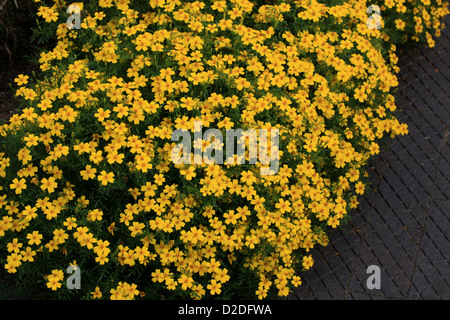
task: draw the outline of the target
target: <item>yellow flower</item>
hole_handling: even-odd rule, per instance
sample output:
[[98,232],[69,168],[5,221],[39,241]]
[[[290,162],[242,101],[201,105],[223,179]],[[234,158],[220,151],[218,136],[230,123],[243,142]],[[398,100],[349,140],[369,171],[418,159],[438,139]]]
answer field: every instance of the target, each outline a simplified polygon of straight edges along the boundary
[[282,199],[280,199],[278,203],[274,206],[282,213],[289,212],[291,212],[291,205],[289,201]]
[[367,98],[367,94],[365,93],[364,89],[358,88],[355,89],[354,98],[356,99],[360,102],[364,102],[366,99]]
[[395,20],[396,28],[400,30],[404,30],[404,29],[406,25],[406,24],[403,20],[399,19],[397,19]]
[[298,276],[293,276],[292,279],[292,285],[295,287],[297,287],[302,284],[301,278]]
[[226,269],[222,269],[215,273],[214,278],[221,283],[225,283],[229,281],[230,280],[230,276],[228,274],[228,270]]
[[194,166],[190,166],[188,167],[182,167],[184,168],[180,169],[180,173],[184,176],[185,176],[186,180],[192,180],[196,175],[195,171],[195,167]]
[[52,6],[51,8],[49,7],[41,6],[38,11],[37,15],[42,17],[45,21],[49,23],[52,22],[56,22],[58,19],[58,14],[54,9]]
[[13,241],[7,244],[7,248],[8,252],[10,252],[15,251],[13,252],[18,253],[20,252],[20,248],[24,245],[21,243],[19,243],[17,238],[14,238]]
[[110,245],[109,241],[99,240],[98,240],[95,247],[93,248],[94,252],[98,254],[100,253],[104,253],[109,254],[110,250],[108,246]]
[[118,105],[113,108],[114,113],[115,112],[117,112],[117,116],[119,119],[123,117],[128,115],[129,108],[120,103],[121,104],[116,104]]
[[43,210],[44,215],[45,213],[47,219],[50,220],[57,217],[60,212],[61,212],[61,208],[60,206],[56,206],[52,204],[48,204],[46,208],[44,209]]
[[338,218],[336,217],[338,216],[332,216],[328,218],[327,224],[331,226],[332,228],[336,228],[337,224],[338,226],[340,222]]
[[359,176],[359,171],[353,168],[348,172],[347,172],[345,176],[349,179],[350,182],[353,182],[358,180]]
[[210,284],[207,285],[207,289],[209,289],[211,294],[212,295],[219,294],[221,293],[221,289],[222,285],[221,283],[216,281],[217,280],[211,280]]
[[145,226],[145,224],[137,222],[133,222],[133,223],[130,227],[129,225],[129,229],[131,232],[131,236],[134,237],[138,234],[142,233],[142,230]]
[[356,183],[355,188],[356,193],[361,194],[361,195],[364,194],[365,187],[363,183],[360,181]]
[[206,268],[207,268],[209,273],[218,273],[221,271],[220,268],[221,263],[214,258],[211,259],[211,260],[205,263]]
[[38,117],[38,116],[35,112],[34,113],[35,109],[30,107],[31,108],[25,108],[22,110],[22,114],[21,117],[24,118],[29,121],[32,121]]
[[163,174],[158,174],[154,176],[155,183],[161,186],[165,181],[165,178]]
[[76,218],[74,217],[67,217],[63,224],[65,227],[66,225],[67,230],[72,230],[72,229],[77,227],[76,220]]
[[34,260],[34,256],[36,255],[36,251],[32,250],[31,247],[26,247],[24,251],[23,249],[20,253],[21,254],[23,258],[21,259],[24,261],[33,262]]
[[305,270],[307,270],[313,266],[314,261],[311,255],[307,255],[309,256],[305,256],[304,255],[302,264]]
[[96,257],[95,260],[97,262],[101,265],[103,265],[109,261],[109,258],[107,258],[108,254],[109,253],[103,252],[98,252]]
[[93,299],[100,299],[102,296],[102,294],[99,287],[97,285],[94,292],[90,292],[92,296]]
[[23,85],[28,83],[29,76],[21,74],[19,74],[14,80],[17,84],[19,86]]
[[372,142],[370,146],[370,154],[373,155],[378,154],[380,150],[378,144],[374,142]]
[[60,119],[63,121],[75,122],[75,118],[76,118],[78,114],[75,110],[70,107],[66,105],[63,109],[62,107],[58,113],[60,114]]
[[46,190],[50,193],[53,193],[58,184],[57,183],[54,177],[50,177],[47,179],[48,178],[44,178],[41,180],[41,184],[40,188],[44,191]]
[[77,144],[73,147],[76,152],[77,150],[80,155],[84,153],[88,153],[90,149],[90,145],[87,143],[79,143],[81,144]]
[[44,237],[37,231],[33,231],[32,233],[28,233],[26,237],[29,241],[28,242],[29,245],[33,245],[34,244],[39,245],[41,243],[41,239]]
[[24,141],[26,142],[26,146],[29,147],[38,145],[39,138],[36,135],[32,134],[28,134],[28,135],[24,137]]
[[54,240],[50,240],[46,245],[45,243],[45,247],[50,251],[48,252],[53,252],[53,251],[58,249],[58,246]]
[[13,273],[17,272],[16,268],[20,266],[22,263],[22,255],[21,255],[17,253],[13,253],[7,256],[7,263],[5,266],[9,273]]
[[151,275],[152,276],[152,280],[153,282],[157,282],[161,283],[165,280],[165,276],[163,272],[162,273],[160,269],[156,269]]
[[91,165],[86,165],[85,170],[80,171],[80,173],[84,181],[85,180],[93,179],[96,177],[97,169],[92,167]]
[[49,275],[47,278],[47,284],[46,282],[47,287],[54,291],[55,291],[60,288],[61,288],[62,283],[61,283],[59,278],[52,275]]
[[183,273],[179,279],[178,278],[178,283],[180,283],[183,290],[187,290],[187,289],[192,287],[194,283],[194,282],[193,278],[184,274]]
[[115,226],[115,222],[112,223],[108,226],[107,231],[113,235],[114,235],[114,231],[116,230]]
[[53,231],[54,237],[55,238],[53,238],[57,244],[61,244],[65,242],[69,237],[69,235],[63,230],[65,229],[56,229]]
[[100,107],[94,115],[98,120],[98,121],[103,122],[105,119],[110,117],[111,110],[105,110],[101,108]]
[[103,159],[102,153],[104,153],[100,150],[97,151],[93,152],[92,152],[89,158],[89,160],[93,162],[95,164],[99,164]]
[[107,159],[108,163],[112,164],[115,163],[121,164],[122,163],[125,156],[125,155],[114,150],[114,151],[111,152],[107,154]]
[[110,299],[111,300],[122,300],[124,299],[122,295],[123,290],[121,290],[120,288],[114,289],[113,287],[110,291],[111,294]]
[[154,166],[150,163],[151,159],[147,154],[140,154],[135,157],[136,159],[136,169],[137,169],[145,173],[146,172]]
[[15,177],[10,185],[10,188],[14,190],[16,194],[21,194],[23,190],[27,188],[26,182],[27,181],[23,178],[19,180],[16,178]]
[[90,210],[87,215],[87,219],[90,221],[100,221],[102,220],[103,212],[101,209],[92,209],[94,210]]
[[257,180],[253,173],[249,170],[247,171],[245,171],[241,172],[241,180],[242,182],[248,184],[246,185],[251,185],[255,182],[257,181]]

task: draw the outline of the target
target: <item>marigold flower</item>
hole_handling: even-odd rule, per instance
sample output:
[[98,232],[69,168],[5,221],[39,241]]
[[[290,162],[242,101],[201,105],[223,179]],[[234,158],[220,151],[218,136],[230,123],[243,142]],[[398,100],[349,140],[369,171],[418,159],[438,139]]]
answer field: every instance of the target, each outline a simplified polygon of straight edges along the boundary
[[20,179],[14,178],[11,184],[10,183],[10,188],[14,190],[16,194],[21,194],[23,190],[27,188],[26,181],[24,178]]
[[44,191],[46,190],[50,193],[53,193],[58,184],[57,183],[54,177],[50,177],[47,179],[48,178],[44,178],[41,180],[41,184],[40,188]]
[[114,181],[114,173],[112,172],[107,173],[106,171],[102,170],[98,176],[98,181],[101,182],[102,185],[105,186],[109,183],[113,183]]
[[28,233],[26,237],[29,241],[28,242],[29,245],[33,245],[34,244],[39,245],[41,242],[41,240],[43,237],[44,236],[37,231],[33,231],[32,233]]
[[209,289],[212,296],[217,294],[217,295],[221,293],[221,289],[222,285],[221,283],[216,281],[217,280],[211,280],[210,284],[207,285],[207,289]]
[[306,270],[310,269],[313,265],[314,261],[311,255],[307,256],[305,256],[304,255],[303,260],[302,264],[305,269]]
[[20,74],[14,79],[14,83],[15,81],[19,87],[20,86],[28,83],[29,76],[27,75]]
[[92,296],[93,299],[99,299],[103,296],[101,291],[100,290],[100,289],[97,285],[95,289],[93,292],[90,292]]

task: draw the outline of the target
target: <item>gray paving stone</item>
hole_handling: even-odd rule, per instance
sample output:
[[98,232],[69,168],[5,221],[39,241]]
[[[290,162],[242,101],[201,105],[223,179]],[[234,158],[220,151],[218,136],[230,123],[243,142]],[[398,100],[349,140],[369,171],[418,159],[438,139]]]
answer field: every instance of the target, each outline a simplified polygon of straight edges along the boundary
[[439,299],[439,296],[431,286],[428,280],[426,279],[422,270],[418,269],[414,275],[412,283],[415,285],[408,295],[408,298],[412,299],[423,300],[435,300]]

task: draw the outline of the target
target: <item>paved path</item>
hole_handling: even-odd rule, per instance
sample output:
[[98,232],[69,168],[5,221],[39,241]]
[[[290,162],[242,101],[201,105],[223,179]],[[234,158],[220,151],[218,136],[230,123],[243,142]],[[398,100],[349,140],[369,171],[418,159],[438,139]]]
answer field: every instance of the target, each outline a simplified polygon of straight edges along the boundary
[[[353,221],[342,228],[331,233],[329,246],[315,249],[312,254],[315,261],[313,268],[301,274],[304,283],[289,298],[294,299],[347,299],[351,300],[370,299],[408,299],[413,300],[450,299],[450,98],[450,16],[446,16],[446,27],[433,49],[423,47],[412,53],[400,55],[399,91],[396,95],[400,121],[408,124],[410,134],[390,140],[388,145],[383,147],[383,152],[371,160],[370,171],[373,190],[367,194],[356,211],[352,213]],[[380,266],[381,289],[368,289],[366,280],[372,275],[366,271],[370,265]]]

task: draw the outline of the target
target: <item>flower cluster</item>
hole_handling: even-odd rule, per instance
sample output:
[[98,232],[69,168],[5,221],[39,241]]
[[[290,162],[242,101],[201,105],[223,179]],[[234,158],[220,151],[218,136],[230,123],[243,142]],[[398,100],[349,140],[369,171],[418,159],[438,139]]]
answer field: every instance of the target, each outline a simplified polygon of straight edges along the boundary
[[[23,100],[23,110],[0,128],[0,260],[8,272],[21,274],[31,282],[45,285],[61,297],[79,295],[83,297],[116,299],[176,297],[188,298],[254,296],[263,299],[273,292],[283,297],[302,282],[298,272],[312,267],[311,249],[318,244],[327,245],[327,231],[344,223],[366,189],[366,165],[369,158],[378,152],[382,137],[406,134],[408,128],[394,117],[395,104],[391,89],[397,87],[395,53],[385,42],[386,32],[367,28],[366,1],[270,1],[224,0],[206,1],[152,0],[148,1],[112,0],[89,1],[77,4],[81,10],[81,29],[67,29],[66,2],[59,0],[52,5],[41,0],[38,15],[56,29],[57,44],[53,50],[41,54],[39,62],[43,77],[32,85],[24,75],[17,78],[17,96]],[[249,164],[249,150],[244,164],[174,164],[170,156],[175,144],[171,139],[175,129],[193,130],[194,121],[201,121],[204,129],[278,129],[280,134],[279,148],[279,170],[268,175],[259,173],[264,163]],[[83,273],[81,289],[71,291],[60,284],[64,276],[60,271],[75,261]],[[198,140],[195,144],[207,149],[214,141]],[[436,9],[431,12],[439,18],[446,9]]]
[[445,15],[449,13],[448,2],[440,0],[379,0],[372,3],[379,5],[384,24],[386,31],[384,36],[387,41],[395,44],[418,43],[424,43],[431,47],[435,44],[433,36],[440,36],[441,30],[444,26],[442,19]]

